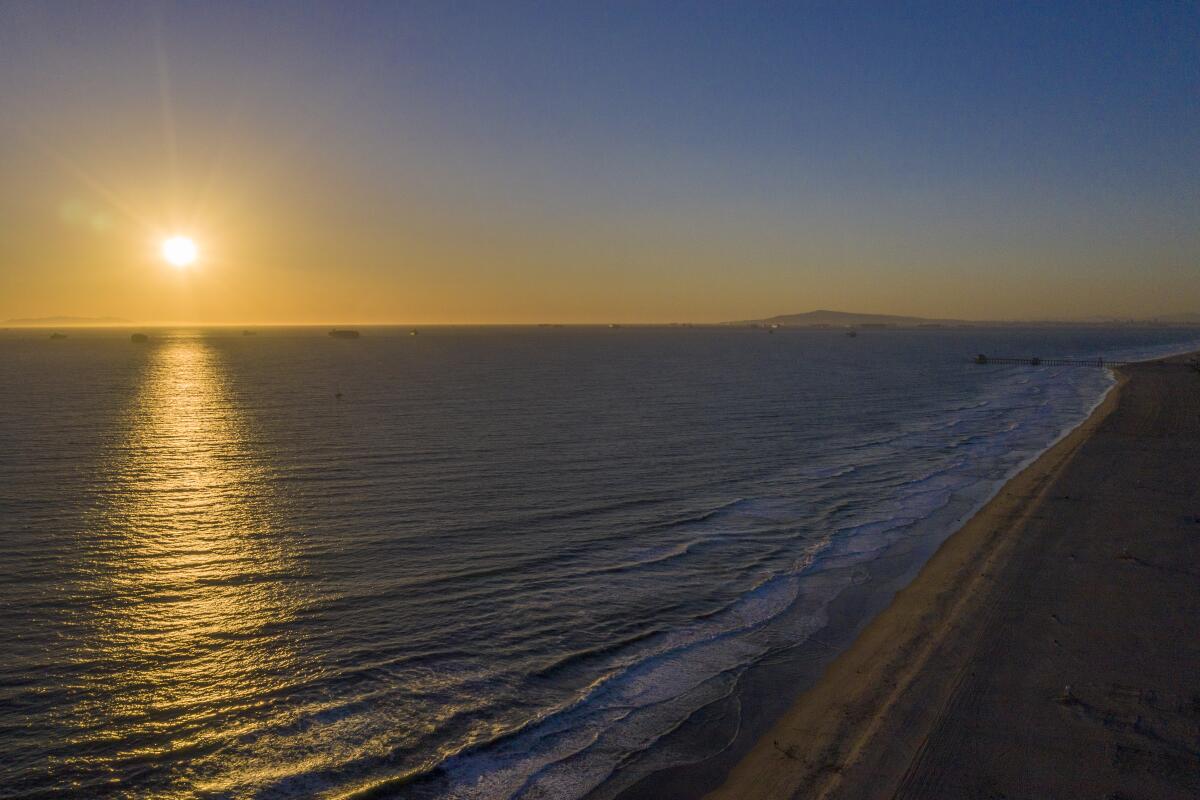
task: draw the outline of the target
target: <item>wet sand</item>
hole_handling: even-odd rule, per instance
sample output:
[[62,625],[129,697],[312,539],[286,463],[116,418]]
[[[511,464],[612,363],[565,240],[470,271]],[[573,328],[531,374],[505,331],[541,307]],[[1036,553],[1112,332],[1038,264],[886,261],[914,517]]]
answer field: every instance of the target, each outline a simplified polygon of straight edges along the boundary
[[1200,795],[1200,375],[1181,358],[1123,368],[1120,383],[1088,420],[1003,487],[993,500],[939,548],[910,585],[901,591],[733,769],[721,787],[707,796],[716,800],[767,798],[1194,798]]

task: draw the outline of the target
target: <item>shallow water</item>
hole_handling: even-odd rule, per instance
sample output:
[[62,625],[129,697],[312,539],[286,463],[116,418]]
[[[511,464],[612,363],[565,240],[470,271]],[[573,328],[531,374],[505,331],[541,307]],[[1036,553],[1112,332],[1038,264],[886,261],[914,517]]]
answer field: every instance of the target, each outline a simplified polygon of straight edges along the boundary
[[120,331],[81,331],[55,342],[38,332],[0,332],[0,674],[0,794],[7,797],[304,797],[367,790],[398,797],[575,797],[629,780],[632,760],[697,711],[727,696],[744,667],[819,630],[824,606],[856,579],[855,567],[930,524],[946,524],[1085,415],[1112,381],[1103,369],[975,366],[973,353],[1130,358],[1197,347],[1200,331],[1063,329],[868,331],[853,340],[836,331],[476,328],[405,331],[367,328],[359,341],[334,340],[313,329],[159,331],[142,346]]

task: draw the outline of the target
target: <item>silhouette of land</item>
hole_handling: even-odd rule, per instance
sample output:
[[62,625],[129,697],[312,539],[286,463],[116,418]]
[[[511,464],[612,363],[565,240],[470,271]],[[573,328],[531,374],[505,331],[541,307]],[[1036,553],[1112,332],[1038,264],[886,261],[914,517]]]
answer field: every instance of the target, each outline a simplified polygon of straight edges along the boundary
[[1163,315],[1147,318],[1133,318],[1095,317],[1077,320],[1039,320],[1035,321],[991,320],[969,320],[949,318],[936,318],[823,310],[814,310],[809,312],[779,315],[765,318],[732,322],[726,324],[792,327],[897,327],[901,328],[924,327],[1024,326],[1101,325],[1200,325],[1200,313],[1184,313]]
[[901,327],[910,327],[933,324],[952,325],[963,325],[978,324],[958,319],[934,319],[919,317],[848,312],[825,310],[817,310],[803,313],[779,315],[762,319],[737,322],[729,324],[761,324],[787,326],[846,326],[883,325]]
[[130,324],[128,320],[117,317],[49,316],[51,317],[21,318],[14,318],[6,319],[3,324],[7,325],[36,327],[49,326],[97,326]]

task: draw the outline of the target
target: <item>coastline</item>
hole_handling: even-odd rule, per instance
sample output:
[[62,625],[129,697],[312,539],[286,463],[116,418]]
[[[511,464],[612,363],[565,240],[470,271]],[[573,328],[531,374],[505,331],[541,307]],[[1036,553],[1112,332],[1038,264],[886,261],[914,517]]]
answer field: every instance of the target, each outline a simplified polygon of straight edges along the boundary
[[[1200,611],[1200,581],[1178,574],[1173,581],[1132,574],[1165,560],[1161,552],[1143,556],[1149,538],[1184,550],[1169,557],[1195,564],[1196,535],[1185,519],[1200,510],[1200,466],[1176,463],[1199,431],[1196,376],[1177,355],[1161,368],[1152,361],[1118,370],[1118,382],[1083,421],[1016,474],[924,563],[917,576],[868,622],[765,734],[761,735],[708,796],[712,800],[792,797],[1089,796],[1104,788],[1135,792],[1146,781],[1147,763],[1157,764],[1155,797],[1190,796],[1200,778],[1200,756],[1188,739],[1200,726],[1200,686],[1184,678],[1200,669],[1200,644],[1192,611]],[[1149,502],[1163,517],[1150,532],[1140,526]],[[1171,484],[1176,508],[1162,509],[1161,487]],[[1148,580],[1168,596],[1148,606]],[[1148,631],[1170,629],[1173,635],[1147,644]],[[1152,619],[1133,618],[1118,611],[1137,607]],[[1101,483],[1112,492],[1092,497]],[[1159,686],[1142,686],[1152,673]],[[694,796],[713,788],[700,783]]]
[[[918,575],[945,542],[969,524],[1001,494],[1009,484],[1097,416],[1116,393],[1121,383],[1111,368],[1112,381],[1079,419],[1068,425],[1042,449],[1032,453],[1002,477],[963,496],[920,523],[911,536],[896,543],[874,560],[851,568],[856,578],[825,607],[825,623],[809,638],[749,666],[739,678],[733,695],[702,710],[666,737],[667,749],[701,755],[650,769],[630,782],[587,795],[588,800],[692,800],[717,790],[806,692],[812,689],[834,660],[851,647],[868,627]],[[1191,352],[1163,355],[1167,359]],[[781,694],[779,686],[793,687]]]

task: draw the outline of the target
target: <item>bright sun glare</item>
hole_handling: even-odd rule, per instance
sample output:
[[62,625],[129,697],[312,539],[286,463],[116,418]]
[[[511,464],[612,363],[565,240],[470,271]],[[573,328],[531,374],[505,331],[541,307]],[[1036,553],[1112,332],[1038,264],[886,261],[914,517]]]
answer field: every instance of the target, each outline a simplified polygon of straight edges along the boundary
[[195,262],[198,254],[198,248],[192,239],[182,236],[173,236],[163,241],[161,251],[164,259],[173,266],[181,268],[188,266]]

